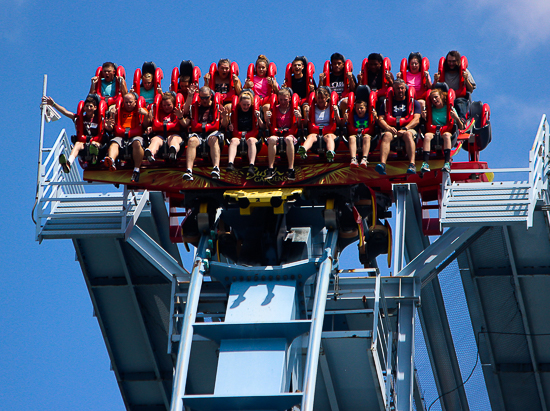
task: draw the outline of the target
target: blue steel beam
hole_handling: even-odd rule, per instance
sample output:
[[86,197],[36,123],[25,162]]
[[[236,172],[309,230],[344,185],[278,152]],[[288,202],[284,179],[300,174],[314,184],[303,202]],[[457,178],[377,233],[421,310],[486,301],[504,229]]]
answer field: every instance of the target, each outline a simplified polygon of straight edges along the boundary
[[176,364],[171,402],[170,411],[183,411],[183,403],[182,399],[185,393],[185,389],[187,378],[191,348],[193,337],[193,327],[196,317],[201,288],[203,281],[203,262],[202,258],[207,244],[208,239],[208,235],[203,235],[197,249],[197,255],[192,269],[182,328]]
[[172,276],[175,276],[179,279],[185,281],[189,281],[190,277],[188,273],[183,269],[173,257],[150,237],[139,227],[135,226],[132,230],[127,240],[127,242],[166,277],[168,281],[172,281]]
[[[429,283],[425,283],[421,293],[421,305],[418,309],[420,321],[422,327],[436,386],[439,394],[454,390],[453,394],[444,396],[441,401],[442,408],[447,411],[456,410],[468,410],[469,406],[464,388],[461,384],[462,379],[447,316],[439,282],[436,275]],[[409,262],[430,246],[429,238],[422,233],[422,214],[418,190],[415,184],[394,186],[394,189],[399,187],[402,193],[408,187],[405,198],[405,212],[409,215],[404,220],[405,228],[404,232],[405,254],[405,260]],[[422,401],[418,387],[415,386],[415,401],[417,408],[421,407]]]
[[334,231],[330,231],[327,235],[325,250],[325,258],[319,268],[315,293],[314,305],[312,311],[312,321],[307,353],[304,380],[304,390],[301,411],[313,411],[316,381],[318,367],[324,316],[331,273],[333,268],[332,264],[333,256],[335,252],[336,242],[338,237]]

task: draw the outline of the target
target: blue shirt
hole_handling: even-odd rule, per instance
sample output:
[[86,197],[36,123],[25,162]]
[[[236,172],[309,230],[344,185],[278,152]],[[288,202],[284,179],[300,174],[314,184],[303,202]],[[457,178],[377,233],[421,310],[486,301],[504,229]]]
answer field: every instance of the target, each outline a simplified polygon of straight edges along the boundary
[[140,89],[140,96],[144,97],[145,99],[146,104],[154,104],[155,90],[153,86],[150,90],[147,90],[142,87]]
[[104,79],[101,80],[101,90],[102,96],[109,97],[115,97],[116,93],[116,78],[111,81],[112,82],[107,82],[106,83]]

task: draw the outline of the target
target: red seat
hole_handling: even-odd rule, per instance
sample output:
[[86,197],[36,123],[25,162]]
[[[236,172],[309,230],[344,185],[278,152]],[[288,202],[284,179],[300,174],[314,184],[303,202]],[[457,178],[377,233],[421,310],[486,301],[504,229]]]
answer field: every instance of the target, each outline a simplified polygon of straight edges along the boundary
[[[256,71],[255,64],[251,63],[248,67],[247,74],[247,80],[254,82],[254,76],[256,75]],[[274,78],[277,73],[277,69],[275,63],[271,62],[268,66],[267,70],[266,77],[270,77]],[[273,93],[273,90],[270,86],[268,90],[268,95],[261,98],[260,104],[263,105],[268,104]]]
[[[458,90],[455,90],[456,96],[457,98],[462,97],[467,97],[467,91],[463,75],[463,70],[468,69],[468,61],[465,56],[461,56],[460,71],[460,85]],[[438,70],[440,76],[439,78],[439,82],[445,82],[445,64],[446,58],[442,56],[439,61],[439,65]]]
[[[348,96],[350,92],[349,81],[347,74],[349,72],[353,72],[353,65],[350,59],[345,60],[344,77],[344,90],[339,98],[344,98]],[[323,72],[325,76],[324,84],[319,84],[326,86],[330,88],[331,86],[331,81],[330,77],[332,69],[330,59],[324,62]]]
[[[115,79],[116,95],[107,99],[107,105],[110,106],[116,103],[117,100],[121,93],[119,81],[116,81],[116,77],[121,77],[125,79],[126,77],[125,70],[123,66],[116,67]],[[101,81],[104,77],[102,68],[101,66],[96,69],[95,77],[96,75],[98,78],[96,85],[96,92],[104,101],[106,97],[102,95],[101,85]]]
[[[150,62],[145,62],[141,70],[140,68],[135,70],[133,82],[133,89],[137,95],[141,96],[141,87],[142,73],[143,75],[142,69],[145,70],[146,68],[146,64],[152,64],[154,67],[154,63]],[[159,93],[159,89],[161,86],[161,81],[164,77],[162,69],[158,67],[154,68],[153,83],[153,87],[155,94],[155,98]],[[151,104],[147,107],[150,108]]]
[[[389,87],[389,81],[386,79],[385,74],[387,72],[391,72],[391,60],[386,56],[383,60],[382,68],[383,74],[383,83],[382,87],[377,91],[376,89],[377,97],[381,97],[385,96]],[[362,79],[361,84],[368,85],[368,58],[365,58],[362,63],[361,70]]]
[[[313,77],[315,72],[315,68],[314,64],[306,60],[306,64],[304,68],[304,75],[306,79],[306,83],[308,86],[313,83]],[[293,75],[292,70],[292,63],[288,63],[286,67],[285,74],[285,83],[287,87],[292,88],[292,79]],[[308,101],[309,92],[308,90],[307,96],[301,99],[300,103],[301,105]]]
[[[422,87],[420,93],[416,92],[414,97],[417,99],[427,100],[430,90],[427,86],[427,80],[423,74],[424,72],[429,71],[430,65],[429,61],[427,57],[423,57],[421,63],[420,68],[420,72],[422,75]],[[403,79],[407,84],[408,60],[404,57],[401,62],[400,69],[401,74]]]
[[84,130],[84,107],[85,103],[84,101],[80,101],[77,108],[76,119],[76,131],[77,129],[76,141],[84,143],[95,141],[101,143],[103,138],[105,113],[107,108],[107,104],[104,100],[100,100],[98,107],[94,115],[93,121],[98,125],[98,131],[97,135],[88,139],[89,137]]
[[[231,101],[235,93],[234,87],[232,79],[234,75],[239,76],[239,68],[237,62],[233,62],[230,64],[229,85],[229,89],[228,93],[221,93],[223,103],[227,103]],[[209,82],[209,86],[213,92],[215,88],[216,84],[215,81],[218,70],[216,63],[212,63],[209,70],[210,78]]]
[[[180,123],[174,111],[171,114],[167,121],[166,116],[161,107],[162,103],[162,95],[158,93],[155,97],[153,108],[153,122],[152,126],[153,130],[157,133],[163,133],[167,136],[174,133],[179,132],[181,128]],[[183,97],[181,94],[177,94],[175,107],[179,107],[181,109],[183,105]]]

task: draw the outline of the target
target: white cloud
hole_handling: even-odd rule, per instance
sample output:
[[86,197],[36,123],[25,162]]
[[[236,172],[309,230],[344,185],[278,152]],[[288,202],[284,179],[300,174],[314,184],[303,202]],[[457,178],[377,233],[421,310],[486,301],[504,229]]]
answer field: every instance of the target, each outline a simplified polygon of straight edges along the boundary
[[484,17],[491,30],[499,31],[503,33],[516,41],[519,48],[533,48],[549,40],[550,40],[550,26],[547,21],[550,14],[550,1],[546,0],[525,0],[518,2],[495,0],[466,0],[467,6]]

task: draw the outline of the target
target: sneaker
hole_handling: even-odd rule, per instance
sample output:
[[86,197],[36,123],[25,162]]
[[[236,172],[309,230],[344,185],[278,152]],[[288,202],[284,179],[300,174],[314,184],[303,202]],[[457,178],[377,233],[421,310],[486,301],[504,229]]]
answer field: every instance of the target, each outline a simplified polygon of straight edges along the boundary
[[469,133],[473,128],[475,123],[475,119],[473,118],[467,119],[464,125],[464,129],[460,130],[461,133]]
[[351,160],[350,164],[350,168],[358,168],[359,166],[358,162],[356,157],[353,157]]
[[90,155],[95,156],[93,155],[97,156],[99,154],[99,150],[98,147],[93,144],[90,144],[89,149],[89,151]]
[[91,164],[93,165],[97,164],[99,152],[99,148],[93,144],[90,144],[88,150],[91,157]]
[[139,171],[135,171],[132,173],[131,182],[134,183],[139,183],[140,173]]
[[220,179],[220,172],[219,167],[216,166],[212,168],[211,174],[211,178],[214,179]]
[[450,162],[445,162],[443,167],[442,167],[441,171],[450,172],[451,170],[451,166]]
[[302,160],[307,158],[307,153],[304,147],[302,146],[301,145],[298,149],[297,154],[299,154]]
[[423,162],[421,168],[421,172],[429,172],[431,171],[428,163],[427,162]]
[[152,153],[149,149],[145,149],[144,155],[146,159],[149,163],[151,163],[155,161],[155,159]]
[[409,163],[409,166],[407,170],[407,174],[416,174],[416,168],[415,164],[411,163],[410,165]]
[[326,152],[326,157],[328,162],[334,162],[335,152],[331,150],[330,150]]
[[177,157],[177,154],[176,147],[172,146],[169,149],[169,160],[172,161],[176,161]]
[[104,162],[105,168],[106,166],[109,170],[110,171],[116,171],[116,167],[113,159],[109,157],[105,157]]
[[193,181],[193,177],[192,170],[188,169],[182,176],[182,179],[185,181]]
[[228,172],[232,172],[236,170],[234,164],[231,162],[227,164],[226,171]]
[[254,177],[255,173],[255,168],[253,164],[250,164],[248,169],[247,174],[250,177]]
[[271,180],[274,176],[274,169],[272,168],[268,168],[266,171],[266,173],[264,179],[267,180]]
[[64,173],[69,173],[70,171],[71,166],[66,157],[65,154],[60,154],[59,158],[59,162],[62,168]]
[[360,166],[366,169],[368,166],[368,161],[366,156],[363,156],[361,161]]
[[289,169],[287,172],[287,180],[292,181],[294,181],[296,179],[295,170],[293,169]]
[[386,164],[382,163],[379,163],[375,168],[376,171],[381,175],[386,175]]

